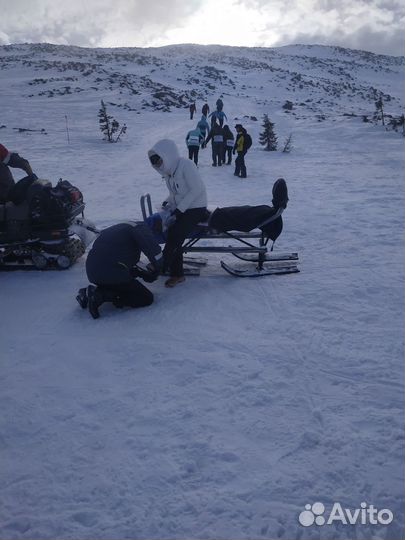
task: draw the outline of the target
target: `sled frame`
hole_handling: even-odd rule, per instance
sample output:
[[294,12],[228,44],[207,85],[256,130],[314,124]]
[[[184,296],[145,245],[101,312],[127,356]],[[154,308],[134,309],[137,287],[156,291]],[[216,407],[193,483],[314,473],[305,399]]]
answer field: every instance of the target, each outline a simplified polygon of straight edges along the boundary
[[[238,257],[239,254],[249,254],[258,255],[249,262],[255,263],[254,272],[250,276],[260,276],[269,275],[266,272],[266,255],[269,252],[268,247],[269,238],[262,231],[250,232],[225,232],[217,233],[212,231],[208,226],[200,225],[200,229],[190,238],[185,241],[182,248],[183,253],[228,253]],[[150,193],[142,195],[140,201],[143,219],[144,221],[153,214],[151,198]],[[197,245],[201,240],[225,240],[227,239],[235,241],[240,245],[205,246]],[[221,261],[221,267],[230,273],[228,269],[229,265]],[[259,240],[258,245],[253,244],[251,240]],[[270,251],[273,251],[274,241],[273,242]],[[238,276],[239,274],[235,271],[233,275]],[[278,218],[277,214],[274,218]],[[287,271],[284,273],[291,273]]]

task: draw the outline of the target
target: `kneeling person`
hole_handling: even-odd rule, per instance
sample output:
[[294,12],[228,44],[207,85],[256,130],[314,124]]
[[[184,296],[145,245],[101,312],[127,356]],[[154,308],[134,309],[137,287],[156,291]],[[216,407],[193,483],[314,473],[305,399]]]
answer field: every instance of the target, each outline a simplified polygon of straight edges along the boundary
[[[103,230],[95,241],[87,257],[86,266],[87,277],[91,283],[95,284],[79,290],[77,300],[83,309],[88,306],[91,315],[95,319],[99,317],[99,307],[105,302],[112,302],[115,307],[144,307],[153,303],[153,294],[135,278],[139,277],[148,283],[156,280],[161,270],[163,260],[161,250],[149,228],[143,223],[128,222],[118,224]],[[147,271],[140,269],[137,265],[142,251],[150,261]]]

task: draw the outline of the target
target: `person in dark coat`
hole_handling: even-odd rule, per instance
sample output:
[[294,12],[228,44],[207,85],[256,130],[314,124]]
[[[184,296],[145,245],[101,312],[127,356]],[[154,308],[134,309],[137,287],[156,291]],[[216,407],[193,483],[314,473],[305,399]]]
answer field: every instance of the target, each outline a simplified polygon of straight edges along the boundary
[[223,129],[224,131],[223,157],[223,160],[224,164],[230,165],[232,161],[232,153],[234,145],[234,136],[230,129],[228,125],[225,125]]
[[0,143],[0,204],[9,201],[9,193],[16,184],[9,167],[20,169],[26,172],[29,176],[34,174],[28,161],[17,153],[11,152],[4,146]]
[[237,156],[235,160],[235,170],[234,175],[243,178],[247,178],[247,173],[245,161],[245,156],[252,143],[251,137],[246,130],[241,124],[236,124],[235,128],[237,132],[237,135],[233,151],[233,154],[237,153]]
[[[105,302],[112,302],[115,307],[129,306],[134,308],[147,306],[153,303],[153,294],[135,278],[139,277],[148,283],[156,280],[162,267],[163,260],[161,250],[148,226],[144,223],[126,222],[114,225],[102,231],[94,243],[88,255],[86,262],[86,271],[88,279],[93,285],[80,289],[76,298],[82,308],[88,307],[90,313],[94,319],[99,318],[99,307]],[[146,269],[142,269],[138,265],[142,251],[151,262]]]
[[217,165],[220,166],[222,165],[223,156],[224,136],[224,131],[222,127],[216,123],[214,123],[206,140],[205,145],[211,140],[212,148],[212,158],[213,162],[212,165],[216,167]]
[[196,107],[195,103],[191,103],[189,108],[190,112],[190,118],[192,121],[195,111],[196,113]]
[[207,103],[203,105],[202,110],[202,115],[206,117],[208,116],[210,109],[208,104]]

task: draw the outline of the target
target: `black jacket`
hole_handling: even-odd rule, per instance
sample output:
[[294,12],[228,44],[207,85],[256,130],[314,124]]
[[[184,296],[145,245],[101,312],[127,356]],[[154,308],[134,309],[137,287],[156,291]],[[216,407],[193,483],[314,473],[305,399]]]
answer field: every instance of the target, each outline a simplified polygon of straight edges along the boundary
[[89,281],[97,285],[120,284],[127,283],[133,279],[132,269],[139,261],[142,251],[157,271],[160,271],[162,264],[162,257],[161,250],[148,226],[143,223],[130,222],[118,224],[103,230],[95,241],[88,255],[86,263],[86,270]]
[[217,143],[219,144],[223,144],[224,138],[224,129],[217,124],[214,124],[211,129],[205,143],[206,145],[211,140],[213,144]]

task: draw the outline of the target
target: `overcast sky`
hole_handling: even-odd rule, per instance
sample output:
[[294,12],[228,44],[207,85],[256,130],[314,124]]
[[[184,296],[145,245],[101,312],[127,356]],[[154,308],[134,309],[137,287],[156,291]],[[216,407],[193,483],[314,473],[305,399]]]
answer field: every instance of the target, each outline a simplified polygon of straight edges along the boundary
[[337,45],[385,54],[404,55],[405,1],[401,0],[62,0],[0,0],[0,44],[28,42],[44,42],[94,47],[157,46],[178,43],[216,44],[250,46],[277,46],[296,43]]

